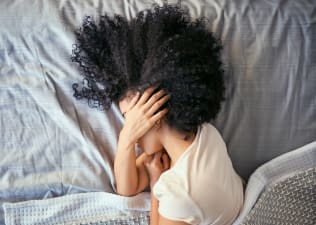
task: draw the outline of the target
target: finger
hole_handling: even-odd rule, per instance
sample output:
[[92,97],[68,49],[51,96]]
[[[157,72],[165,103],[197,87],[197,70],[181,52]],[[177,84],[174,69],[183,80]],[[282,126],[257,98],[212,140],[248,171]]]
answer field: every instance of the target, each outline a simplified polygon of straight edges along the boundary
[[162,156],[163,168],[163,170],[165,170],[169,169],[170,165],[170,161],[168,156],[165,152]]
[[147,170],[148,171],[150,171],[150,164],[151,163],[148,162],[144,163],[145,167]]
[[150,119],[150,123],[154,125],[156,122],[156,121],[160,120],[168,113],[168,109],[166,108],[162,110],[153,115]]
[[161,90],[151,96],[146,103],[145,102],[144,108],[146,111],[152,107],[152,105],[154,105],[161,97],[165,95],[165,91],[163,90]]
[[137,104],[141,105],[146,103],[149,98],[152,94],[158,87],[158,85],[154,85],[156,86],[151,86],[150,88],[146,89],[144,93],[142,95]]
[[156,101],[148,111],[147,114],[149,116],[151,116],[157,112],[160,108],[162,106],[170,99],[170,95],[166,95],[163,97],[158,101]]
[[149,155],[149,157],[148,155],[144,161],[145,164],[151,164],[149,163],[153,160],[153,156],[151,155]]
[[149,158],[148,156],[148,158],[145,162],[144,160],[144,164],[148,169],[150,167],[154,160],[154,159],[153,155],[152,157]]
[[155,153],[154,157],[154,161],[157,162],[159,161],[159,163],[162,155],[162,152],[160,151],[156,153]]
[[152,161],[156,168],[157,166],[159,168],[161,165],[161,157],[162,153],[160,152],[156,152],[158,153],[155,153],[153,161]]
[[133,97],[130,102],[128,106],[128,108],[126,112],[127,112],[133,108],[136,104],[138,101],[140,97],[140,93],[138,91]]

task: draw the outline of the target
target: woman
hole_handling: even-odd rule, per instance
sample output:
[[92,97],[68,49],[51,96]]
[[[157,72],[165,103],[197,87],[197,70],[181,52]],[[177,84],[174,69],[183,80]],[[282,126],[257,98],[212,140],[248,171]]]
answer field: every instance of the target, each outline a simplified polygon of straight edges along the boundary
[[[192,21],[187,10],[179,5],[169,5],[165,3],[162,7],[154,4],[153,8],[139,12],[135,18],[129,21],[117,14],[112,18],[107,15],[102,16],[98,25],[87,16],[82,27],[76,33],[78,41],[73,50],[72,60],[78,63],[87,86],[80,89],[78,84],[73,84],[76,99],[87,98],[90,106],[108,110],[112,102],[118,104],[125,121],[119,136],[118,147],[114,165],[117,194],[131,196],[143,191],[149,186],[152,190],[150,224],[231,224],[238,214],[243,202],[243,191],[241,179],[236,173],[227,152],[226,146],[220,134],[209,122],[215,118],[220,109],[220,105],[224,98],[224,88],[222,64],[220,58],[221,44],[206,28],[203,18]],[[135,153],[135,144],[144,151],[138,158]]]

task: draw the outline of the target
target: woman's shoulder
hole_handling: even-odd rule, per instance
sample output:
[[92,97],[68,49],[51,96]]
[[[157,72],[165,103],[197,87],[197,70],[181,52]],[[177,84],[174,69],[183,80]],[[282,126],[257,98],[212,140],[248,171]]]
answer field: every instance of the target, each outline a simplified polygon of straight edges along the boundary
[[220,137],[221,139],[222,137],[222,136],[219,131],[215,126],[210,123],[203,123],[201,126],[201,134],[211,135],[215,135]]
[[166,218],[173,220],[178,220],[183,221],[189,223],[197,224],[201,222],[203,215],[201,210],[199,206],[195,203],[186,187],[185,180],[174,171],[169,171],[169,173],[162,174],[158,181],[155,185],[153,191],[155,196],[159,202],[159,213]]
[[203,123],[201,126],[200,138],[200,142],[202,145],[203,146],[207,148],[213,148],[213,150],[216,146],[219,150],[220,149],[226,150],[226,144],[219,130],[214,126],[210,123]]

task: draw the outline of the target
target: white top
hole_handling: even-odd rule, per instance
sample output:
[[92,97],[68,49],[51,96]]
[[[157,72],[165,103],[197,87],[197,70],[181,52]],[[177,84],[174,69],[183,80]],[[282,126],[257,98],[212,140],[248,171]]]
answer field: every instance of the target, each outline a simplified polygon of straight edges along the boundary
[[162,174],[152,190],[159,203],[159,212],[161,216],[171,220],[183,221],[190,224],[211,225],[222,225],[231,224],[236,218],[243,204],[243,189],[242,180],[235,171],[227,152],[226,146],[221,136],[214,126],[208,123],[204,123],[198,130],[196,137],[192,143],[180,157],[176,162],[174,166]]

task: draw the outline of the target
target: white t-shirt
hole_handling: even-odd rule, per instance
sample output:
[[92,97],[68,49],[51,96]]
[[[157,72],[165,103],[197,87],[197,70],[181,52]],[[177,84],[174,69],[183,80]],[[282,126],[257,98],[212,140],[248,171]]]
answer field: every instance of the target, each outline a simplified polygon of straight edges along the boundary
[[159,210],[160,215],[170,220],[183,221],[190,224],[211,225],[222,225],[231,224],[236,218],[243,204],[243,189],[242,180],[233,168],[231,160],[228,156],[226,146],[221,136],[214,126],[208,123],[204,123],[198,130],[195,138],[192,143],[180,157],[176,162],[174,166],[162,174],[152,190],[159,203]]

